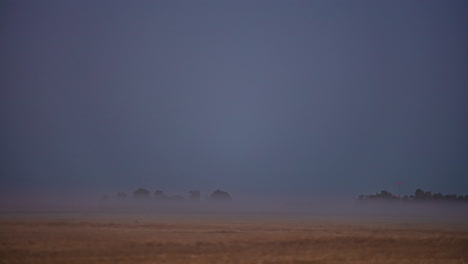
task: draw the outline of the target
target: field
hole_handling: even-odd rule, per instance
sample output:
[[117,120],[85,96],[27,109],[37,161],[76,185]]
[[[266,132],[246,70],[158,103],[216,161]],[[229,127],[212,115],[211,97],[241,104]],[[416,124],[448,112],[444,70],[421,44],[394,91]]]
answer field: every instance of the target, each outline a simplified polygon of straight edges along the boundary
[[468,263],[468,223],[460,222],[452,223],[425,221],[414,219],[395,220],[383,219],[363,220],[359,218],[262,215],[210,214],[115,214],[51,214],[2,215],[0,219],[0,263],[377,263]]

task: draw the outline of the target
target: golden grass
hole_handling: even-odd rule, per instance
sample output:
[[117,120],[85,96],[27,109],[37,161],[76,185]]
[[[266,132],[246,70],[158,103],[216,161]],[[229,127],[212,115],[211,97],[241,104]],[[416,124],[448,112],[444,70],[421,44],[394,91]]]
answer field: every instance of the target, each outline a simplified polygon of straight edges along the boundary
[[455,227],[444,224],[421,224],[417,222],[404,223],[387,223],[369,224],[343,221],[333,222],[324,220],[302,219],[290,220],[262,217],[248,218],[233,216],[218,217],[172,216],[159,216],[145,217],[139,216],[115,217],[80,217],[58,218],[51,217],[34,218],[26,217],[4,218],[0,219],[0,263],[378,263],[468,263],[468,231],[465,224]]

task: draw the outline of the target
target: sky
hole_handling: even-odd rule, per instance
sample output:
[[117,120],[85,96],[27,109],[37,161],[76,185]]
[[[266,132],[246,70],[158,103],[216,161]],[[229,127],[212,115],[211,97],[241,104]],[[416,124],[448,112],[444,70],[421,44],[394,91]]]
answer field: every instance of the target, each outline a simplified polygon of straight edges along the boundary
[[383,189],[397,193],[412,194],[416,188],[445,193],[468,194],[468,1],[449,1],[195,1],[15,1],[5,0],[0,6],[0,194],[106,192],[131,191],[139,187],[183,193],[196,188],[205,193],[219,188],[235,194],[267,195],[350,196],[374,193]]

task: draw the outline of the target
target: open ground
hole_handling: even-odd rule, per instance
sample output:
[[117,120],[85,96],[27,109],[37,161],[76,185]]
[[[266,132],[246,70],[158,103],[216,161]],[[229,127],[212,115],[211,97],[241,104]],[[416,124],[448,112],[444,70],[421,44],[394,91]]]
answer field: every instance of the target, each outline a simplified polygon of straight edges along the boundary
[[447,223],[413,218],[403,219],[384,218],[368,220],[348,217],[314,217],[302,215],[242,214],[136,214],[93,214],[52,213],[48,214],[4,214],[0,219],[0,263],[263,263],[448,263],[468,263],[468,224],[462,221]]

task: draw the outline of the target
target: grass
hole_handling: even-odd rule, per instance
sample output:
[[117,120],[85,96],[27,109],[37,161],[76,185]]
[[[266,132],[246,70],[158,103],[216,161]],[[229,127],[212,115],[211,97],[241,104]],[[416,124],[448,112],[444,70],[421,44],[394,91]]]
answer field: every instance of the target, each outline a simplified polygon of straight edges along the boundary
[[398,223],[394,221],[376,222],[349,221],[345,219],[331,222],[327,219],[289,218],[262,216],[251,217],[231,215],[219,216],[215,215],[195,216],[191,215],[165,216],[154,216],[133,215],[116,217],[103,215],[99,216],[80,216],[58,217],[51,215],[39,217],[22,216],[12,217],[4,217],[0,219],[0,263],[377,263],[468,263],[468,225],[461,224],[457,226],[440,223],[421,223],[417,221]]

